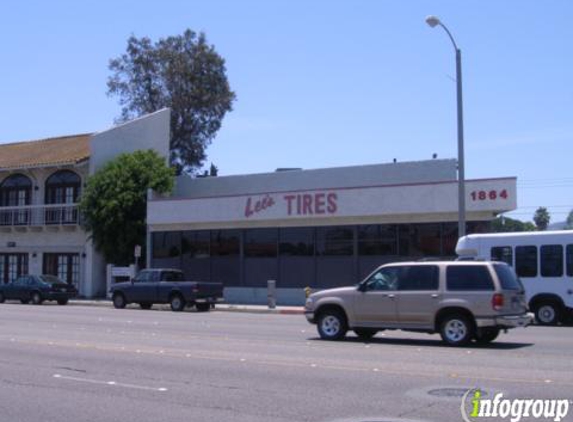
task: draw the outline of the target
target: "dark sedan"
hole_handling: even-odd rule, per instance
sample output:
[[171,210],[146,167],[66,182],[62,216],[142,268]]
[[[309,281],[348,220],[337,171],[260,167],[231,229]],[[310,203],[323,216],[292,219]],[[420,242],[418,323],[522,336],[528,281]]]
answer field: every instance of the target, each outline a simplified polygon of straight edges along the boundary
[[45,300],[56,301],[60,305],[66,305],[69,299],[77,295],[77,291],[74,286],[64,282],[52,275],[26,275],[18,278],[13,282],[8,284],[0,285],[0,304],[7,300],[19,300],[25,304],[31,302],[34,304],[40,304]]

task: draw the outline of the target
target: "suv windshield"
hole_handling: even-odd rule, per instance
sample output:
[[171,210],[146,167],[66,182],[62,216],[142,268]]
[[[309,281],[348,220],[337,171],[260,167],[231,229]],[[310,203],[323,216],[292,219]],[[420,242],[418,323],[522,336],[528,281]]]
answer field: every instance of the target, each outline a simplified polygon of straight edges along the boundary
[[507,265],[499,264],[494,264],[493,266],[496,273],[500,281],[503,290],[524,290],[523,286],[513,270]]

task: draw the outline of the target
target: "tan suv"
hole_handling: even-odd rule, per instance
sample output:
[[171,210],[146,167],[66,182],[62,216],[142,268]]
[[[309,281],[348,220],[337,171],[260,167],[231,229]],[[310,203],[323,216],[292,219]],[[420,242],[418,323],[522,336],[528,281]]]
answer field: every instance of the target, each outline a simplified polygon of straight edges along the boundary
[[507,264],[498,262],[442,261],[438,262],[414,262],[389,264],[379,267],[357,286],[324,290],[313,294],[306,300],[305,315],[310,323],[316,324],[321,338],[329,340],[340,340],[350,328],[361,338],[368,339],[383,329],[398,329],[431,333],[439,332],[444,342],[452,346],[464,345],[475,339],[478,343],[488,343],[494,340],[502,329],[525,327],[533,321],[533,314],[528,312],[523,286],[511,268]]

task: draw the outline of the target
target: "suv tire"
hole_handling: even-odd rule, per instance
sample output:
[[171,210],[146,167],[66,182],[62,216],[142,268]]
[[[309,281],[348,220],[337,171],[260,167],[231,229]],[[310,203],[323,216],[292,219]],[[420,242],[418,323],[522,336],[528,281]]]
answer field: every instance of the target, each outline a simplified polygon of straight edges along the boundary
[[327,310],[320,313],[317,326],[320,337],[325,340],[340,340],[345,337],[348,328],[345,315],[340,310]]
[[561,306],[557,302],[553,301],[544,301],[535,305],[534,308],[535,318],[538,324],[542,325],[551,326],[557,325],[561,318]]
[[473,325],[469,318],[460,314],[450,314],[443,318],[440,324],[440,335],[445,343],[450,346],[462,346],[468,344],[474,336],[474,330]]

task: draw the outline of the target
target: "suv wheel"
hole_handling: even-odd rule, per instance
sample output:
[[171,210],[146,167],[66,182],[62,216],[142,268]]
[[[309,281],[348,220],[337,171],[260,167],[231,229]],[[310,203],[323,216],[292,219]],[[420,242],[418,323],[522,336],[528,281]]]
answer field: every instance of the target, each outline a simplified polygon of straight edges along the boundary
[[474,328],[471,322],[465,315],[453,314],[445,317],[442,321],[440,327],[440,333],[443,341],[450,346],[460,346],[468,344],[473,337]]
[[327,340],[339,340],[344,338],[348,329],[346,319],[342,312],[335,310],[328,310],[321,313],[318,319],[317,329],[321,338]]
[[498,336],[500,332],[500,329],[496,327],[486,327],[488,328],[483,328],[479,329],[476,333],[476,342],[479,344],[486,344],[490,343],[495,340]]
[[125,308],[126,304],[126,301],[124,296],[120,293],[116,293],[113,297],[113,304],[116,309],[121,309]]
[[535,306],[534,310],[536,321],[541,325],[557,325],[560,319],[561,310],[559,305],[555,302],[542,302]]
[[1,291],[0,294],[0,303],[4,303],[5,301],[5,297],[3,293]]

